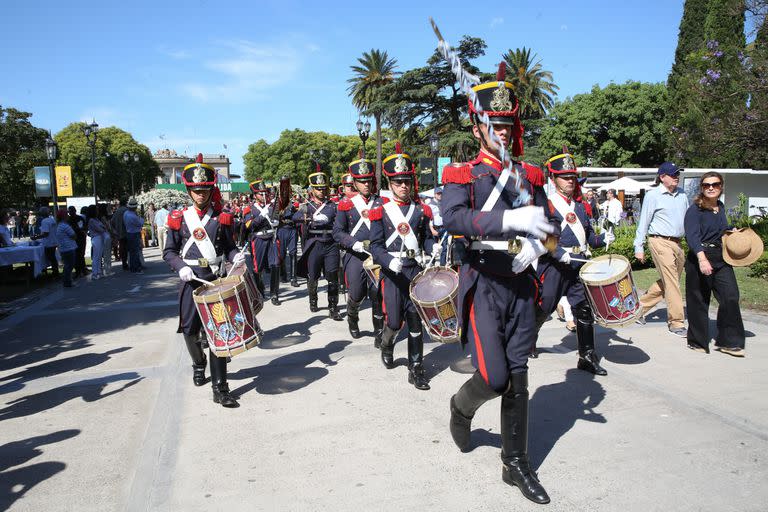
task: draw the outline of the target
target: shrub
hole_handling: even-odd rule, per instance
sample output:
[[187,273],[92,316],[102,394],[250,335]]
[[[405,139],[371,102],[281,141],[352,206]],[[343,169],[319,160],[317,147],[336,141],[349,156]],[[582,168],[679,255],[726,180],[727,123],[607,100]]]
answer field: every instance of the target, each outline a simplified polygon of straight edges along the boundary
[[762,240],[765,247],[768,247],[768,219],[764,220],[760,220],[756,222],[750,226],[758,235]]
[[597,256],[607,254],[618,254],[627,258],[630,262],[633,269],[638,270],[652,267],[653,265],[648,250],[646,250],[646,262],[642,263],[635,258],[634,240],[636,232],[636,226],[632,225],[628,226],[619,226],[614,229],[614,234],[617,238],[610,245],[607,251],[604,247],[596,249],[592,249],[593,256]]
[[756,277],[766,279],[768,279],[768,250],[762,254],[762,255],[758,260],[749,267],[748,272],[749,277]]

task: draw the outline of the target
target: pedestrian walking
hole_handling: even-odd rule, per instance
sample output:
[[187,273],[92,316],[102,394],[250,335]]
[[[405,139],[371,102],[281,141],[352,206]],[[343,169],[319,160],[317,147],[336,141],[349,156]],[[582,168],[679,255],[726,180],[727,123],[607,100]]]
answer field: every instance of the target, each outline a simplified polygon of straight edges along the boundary
[[126,205],[127,199],[123,197],[119,202],[119,206],[113,215],[111,220],[113,229],[117,237],[119,257],[122,263],[123,270],[128,270],[128,252],[127,248],[128,244],[124,223],[124,215],[127,209]]
[[132,196],[127,203],[127,207],[123,217],[123,225],[126,233],[129,270],[133,273],[142,273],[141,254],[142,249],[141,236],[141,232],[143,228],[144,222],[141,216],[137,214],[138,201]]
[[52,273],[57,278],[59,274],[58,261],[56,255],[57,242],[56,235],[56,219],[50,215],[50,209],[47,207],[40,207],[40,214],[41,219],[40,233],[35,239],[43,239],[43,243],[46,259],[46,269],[49,264],[52,268]]
[[106,228],[98,217],[98,211],[96,205],[90,205],[87,210],[87,233],[91,240],[92,280],[98,280],[103,276],[102,265]]
[[167,221],[169,212],[167,204],[163,204],[160,209],[156,211],[152,220],[152,223],[157,234],[159,246],[161,251],[165,248],[167,233]]

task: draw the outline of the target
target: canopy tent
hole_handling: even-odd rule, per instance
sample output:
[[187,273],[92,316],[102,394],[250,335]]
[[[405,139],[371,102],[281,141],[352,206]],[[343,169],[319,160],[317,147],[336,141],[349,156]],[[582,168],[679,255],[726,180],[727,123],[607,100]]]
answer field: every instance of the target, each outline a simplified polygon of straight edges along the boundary
[[606,191],[610,189],[613,189],[617,191],[623,191],[629,194],[639,194],[640,191],[649,188],[651,184],[642,183],[631,178],[627,177],[622,177],[601,186],[596,190],[601,191]]

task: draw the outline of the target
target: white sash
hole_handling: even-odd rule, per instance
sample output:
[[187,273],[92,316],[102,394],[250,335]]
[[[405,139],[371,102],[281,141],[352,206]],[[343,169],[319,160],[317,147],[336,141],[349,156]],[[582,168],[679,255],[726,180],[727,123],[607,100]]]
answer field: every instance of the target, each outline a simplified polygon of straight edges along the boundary
[[[183,211],[183,216],[191,235],[182,250],[181,258],[185,259],[187,253],[193,244],[197,246],[200,254],[211,262],[216,261],[217,256],[215,248],[206,231],[205,226],[211,218],[212,208],[208,209],[204,217],[200,219],[193,207]],[[194,234],[199,228],[206,236],[201,240],[197,240]],[[211,269],[215,266],[211,264]]]
[[316,208],[315,212],[313,212],[312,216],[313,222],[317,222],[317,217],[321,212],[321,211],[325,206],[327,204],[327,200],[320,205],[320,206]]
[[[576,237],[582,250],[586,250],[586,234],[583,225],[578,217],[575,213],[576,200],[571,200],[570,204],[558,193],[556,192],[550,195],[549,198],[555,208],[563,218],[560,228],[562,233],[566,227],[569,227]],[[572,224],[567,221],[567,217],[570,212],[576,217],[576,222],[572,223]]]
[[354,206],[360,217],[356,224],[350,232],[350,236],[354,237],[357,232],[361,228],[363,224],[370,230],[370,221],[367,217],[363,215],[363,212],[368,209],[368,205],[359,193],[358,195],[353,196],[351,200]]
[[[418,250],[418,241],[412,228],[409,223],[415,211],[415,204],[411,203],[407,213],[404,215],[397,204],[393,200],[384,204],[383,208],[395,228],[394,232],[390,236],[387,240],[385,246],[387,249],[393,243],[398,236],[402,237],[402,241],[406,249]],[[398,226],[403,223],[409,226],[408,234],[403,235],[398,231]]]
[[507,182],[511,175],[511,172],[509,168],[504,168],[501,173],[493,189],[486,200],[481,209],[482,212],[488,212],[495,206]]
[[267,219],[271,218],[269,216],[268,207],[269,209],[269,203],[265,203],[264,207],[259,206],[257,203],[254,203],[254,208],[256,208],[260,213],[263,218]]

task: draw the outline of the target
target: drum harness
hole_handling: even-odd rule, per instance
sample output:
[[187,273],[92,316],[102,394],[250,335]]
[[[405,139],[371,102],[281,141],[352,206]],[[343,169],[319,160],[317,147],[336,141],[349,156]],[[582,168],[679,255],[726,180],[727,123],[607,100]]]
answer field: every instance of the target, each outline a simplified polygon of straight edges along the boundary
[[[182,250],[181,255],[182,260],[188,265],[196,265],[204,268],[209,267],[215,274],[219,269],[223,256],[217,255],[215,247],[205,230],[205,226],[211,220],[212,208],[209,207],[202,220],[192,209],[184,209],[183,216],[191,235]],[[196,245],[201,255],[201,258],[195,259],[186,259],[185,257],[193,245]],[[205,237],[199,240],[195,237],[195,233],[203,232]]]

